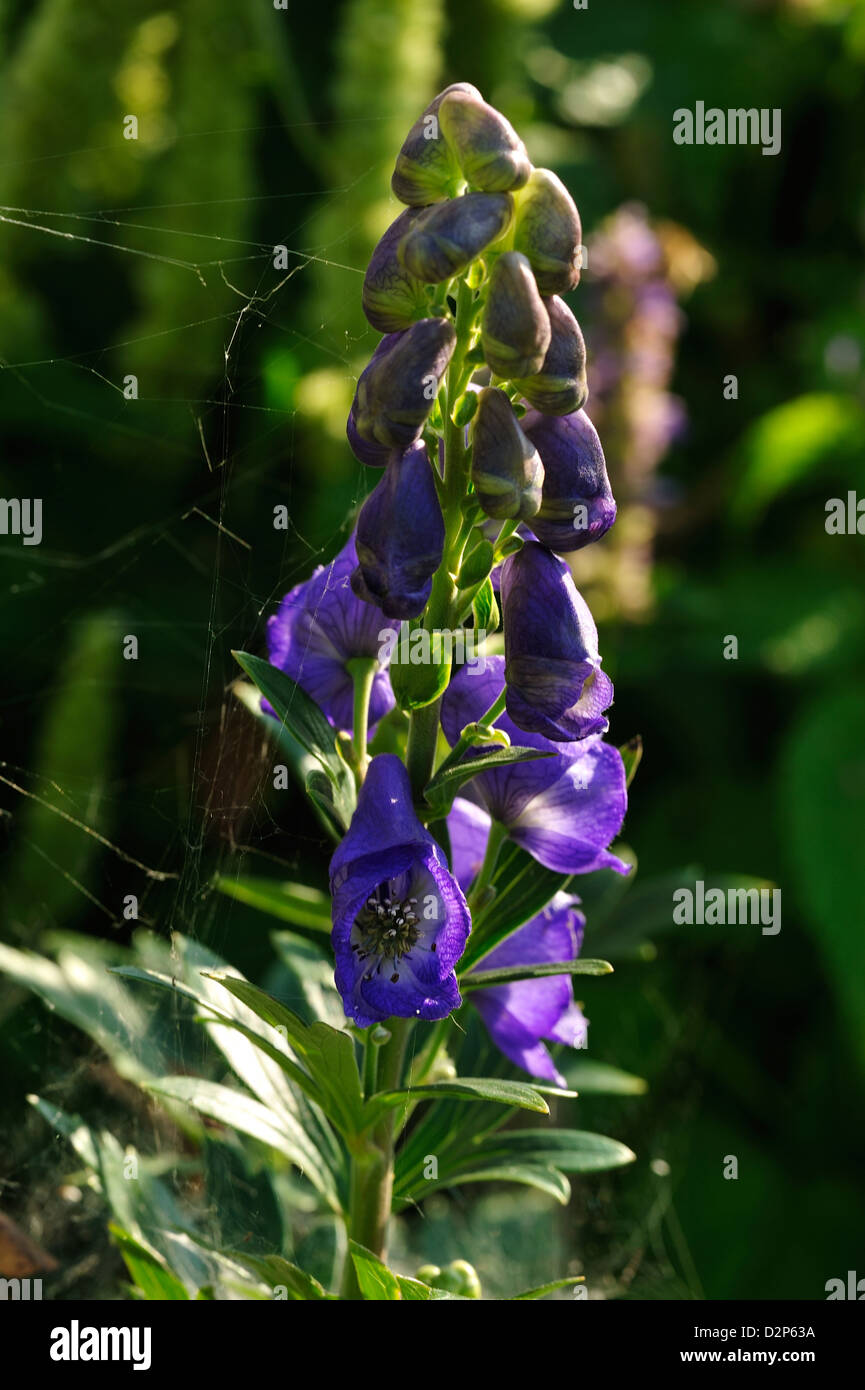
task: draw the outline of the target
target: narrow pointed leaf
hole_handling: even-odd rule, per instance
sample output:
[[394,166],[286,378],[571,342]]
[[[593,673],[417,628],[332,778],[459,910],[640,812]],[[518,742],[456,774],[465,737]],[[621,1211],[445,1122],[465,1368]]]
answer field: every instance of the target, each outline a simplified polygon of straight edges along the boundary
[[571,1287],[585,1282],[585,1276],[577,1276],[575,1277],[565,1277],[525,1291],[513,1296],[509,1301],[524,1301],[540,1299],[562,1288]]
[[578,959],[574,961],[547,964],[528,967],[516,966],[484,971],[477,970],[461,979],[461,987],[463,991],[496,986],[511,983],[522,980],[562,975],[581,975],[600,976],[612,973],[613,968],[607,961],[587,959]]

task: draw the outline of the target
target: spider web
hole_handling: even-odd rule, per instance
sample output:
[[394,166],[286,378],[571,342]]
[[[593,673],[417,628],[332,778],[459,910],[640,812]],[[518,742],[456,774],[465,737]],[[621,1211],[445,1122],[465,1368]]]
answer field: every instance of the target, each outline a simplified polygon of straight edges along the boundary
[[[75,430],[112,431],[141,443],[132,409],[145,406],[149,425],[165,410],[163,435],[150,437],[154,454],[175,452],[199,461],[191,493],[161,517],[124,528],[106,545],[73,553],[54,548],[62,526],[45,505],[46,544],[26,550],[13,535],[0,539],[0,557],[10,567],[6,601],[35,596],[49,619],[18,646],[21,665],[53,648],[60,660],[78,623],[134,594],[138,613],[117,626],[115,676],[140,669],[119,659],[122,636],[135,633],[142,644],[179,639],[197,672],[198,693],[178,740],[177,778],[150,786],[120,771],[69,778],[6,742],[0,767],[0,818],[9,848],[41,866],[45,885],[65,885],[62,910],[30,880],[29,922],[42,930],[22,941],[20,923],[11,920],[11,943],[41,951],[57,931],[80,930],[110,940],[143,925],[167,941],[172,930],[206,939],[211,949],[231,957],[229,922],[241,909],[213,888],[214,871],[242,872],[251,857],[256,871],[318,882],[326,847],[322,833],[304,806],[302,792],[272,794],[272,767],[285,759],[237,700],[231,647],[263,652],[263,623],[283,593],[338,548],[344,520],[309,534],[303,523],[306,479],[297,466],[296,408],[267,402],[261,363],[284,342],[298,346],[298,376],[327,364],[353,388],[358,353],[340,322],[328,321],[307,332],[302,295],[293,293],[312,270],[344,275],[358,300],[363,269],[340,258],[340,241],[306,250],[304,230],[327,206],[344,209],[346,231],[353,227],[352,194],[375,171],[366,168],[344,187],[194,202],[69,210],[0,205],[0,238],[7,226],[38,243],[62,242],[110,271],[130,260],[156,262],[193,284],[202,311],[161,330],[46,356],[0,357],[0,391],[35,417],[56,416]],[[61,1106],[76,1107],[105,1067],[101,1050],[58,1022],[39,1005],[19,1010],[11,1045],[25,1072],[35,1050],[34,1089]],[[149,396],[144,375],[135,404],[125,397],[116,366],[147,343],[187,337],[204,325],[218,326],[222,347],[206,371],[216,390],[192,395]],[[20,1213],[21,1223],[50,1245],[54,1224],[92,1220],[92,1212],[56,1209],[57,1149],[41,1119],[0,1182],[0,1201]],[[187,629],[164,612],[150,582],[166,545],[187,569],[201,612]],[[257,488],[288,506],[288,529],[275,538],[270,506],[261,512],[269,560],[263,571],[252,562],[262,536],[244,534],[232,524],[235,499]],[[220,209],[237,201],[254,205],[262,236],[246,240],[218,231]],[[81,872],[55,858],[38,831],[56,825],[84,845]],[[66,401],[68,373],[85,375],[106,393],[104,413]],[[368,486],[368,475],[342,446],[349,513]],[[209,234],[170,224],[176,210],[211,207],[216,228]],[[132,1131],[143,1149],[165,1143],[160,1127],[133,1105]],[[33,705],[32,731],[51,705],[34,690],[7,691],[6,709]],[[194,1067],[182,1010],[173,1006],[177,1070]],[[163,825],[162,844],[134,834],[136,802],[143,818]],[[48,479],[7,480],[7,491],[50,496]],[[130,892],[138,898],[137,921],[123,921],[118,906]],[[177,256],[152,250],[153,237],[177,239]],[[223,132],[204,131],[181,138],[200,139],[204,150]],[[89,1273],[86,1258],[65,1275],[66,1282]],[[120,709],[114,713],[127,739],[136,737]],[[275,269],[275,248],[284,248],[288,268]],[[62,590],[72,581],[73,603],[64,606]],[[242,821],[249,843],[239,843],[235,828]],[[180,409],[187,415],[179,430],[170,422]],[[260,918],[262,943],[273,922]],[[171,684],[170,664],[157,680]],[[113,697],[123,705],[122,678]]]

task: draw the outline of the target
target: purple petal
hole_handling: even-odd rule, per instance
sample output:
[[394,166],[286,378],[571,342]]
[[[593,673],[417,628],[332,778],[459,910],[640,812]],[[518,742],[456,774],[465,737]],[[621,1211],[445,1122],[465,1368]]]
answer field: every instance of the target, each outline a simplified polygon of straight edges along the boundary
[[409,619],[422,613],[431,592],[433,575],[441,563],[445,536],[445,528],[427,449],[422,443],[416,443],[403,454],[393,454],[379,483],[363,504],[357,523],[357,550],[359,565],[352,577],[352,588],[360,598],[380,608],[386,616],[396,619]]
[[603,713],[612,701],[613,686],[601,668],[597,631],[590,610],[575,585],[566,563],[535,542],[530,542],[504,562],[501,583],[506,655],[507,710],[519,728],[542,734],[555,741],[571,741],[607,731],[608,722]]
[[[377,657],[382,647],[380,615],[353,594],[349,579],[358,561],[353,536],[330,565],[317,567],[310,579],[296,586],[284,597],[276,614],[267,623],[269,662],[290,676],[318,704],[335,728],[351,730],[353,721],[353,685],[345,663],[353,657]],[[387,670],[382,668],[376,673],[370,703],[370,725],[376,724],[395,704]]]
[[522,422],[522,428],[539,452],[544,468],[544,483],[541,507],[529,524],[536,538],[555,552],[564,553],[579,549],[599,539],[613,524],[616,514],[616,505],[612,495],[602,448],[596,430],[583,409],[557,418],[530,410]]
[[[335,978],[347,1013],[361,1028],[393,1016],[441,1019],[461,1003],[453,968],[464,950],[470,927],[470,917],[463,893],[448,869],[444,854],[414,813],[408,773],[396,756],[384,753],[371,761],[349,830],[333,856],[330,869],[333,906],[333,943],[336,961]],[[401,949],[385,954],[382,945],[388,938],[369,926],[370,904],[386,905],[394,937],[410,912],[416,920],[412,936]]]

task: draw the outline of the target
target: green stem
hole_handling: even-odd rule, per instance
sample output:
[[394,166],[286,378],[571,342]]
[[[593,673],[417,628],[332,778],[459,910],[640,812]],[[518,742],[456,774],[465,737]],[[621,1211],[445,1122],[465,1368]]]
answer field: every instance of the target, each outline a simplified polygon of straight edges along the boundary
[[[444,418],[444,473],[439,490],[447,537],[441,564],[434,577],[432,589],[423,624],[429,632],[450,628],[454,616],[453,605],[456,594],[453,574],[457,567],[471,528],[465,529],[461,505],[466,488],[464,430],[454,422],[453,416],[471,373],[465,364],[475,311],[473,292],[463,279],[457,290],[456,332],[457,342],[445,379],[442,395],[442,407]],[[420,804],[424,788],[434,773],[441,702],[442,697],[410,714],[406,761],[415,803]]]
[[[393,1163],[398,1111],[390,1108],[360,1146],[352,1153],[351,1168],[350,1203],[347,1226],[349,1237],[381,1258],[385,1258],[393,1188]],[[396,1018],[388,1020],[389,1041],[379,1045],[367,1040],[364,1047],[377,1052],[378,1089],[384,1091],[399,1089],[406,1046],[414,1020]],[[341,1291],[342,1299],[359,1300],[361,1294],[350,1252],[346,1254]]]
[[[474,745],[474,737],[461,735],[457,742],[437,770],[438,774],[444,772],[457,765],[467,750]],[[507,692],[503,690],[499,696],[477,722],[481,725],[492,725],[499,716],[504,712]]]
[[492,820],[485,856],[479,873],[471,889],[469,896],[469,903],[470,907],[478,904],[492,878],[502,846],[507,837],[507,828],[499,822]]
[[352,677],[354,692],[353,717],[353,736],[352,743],[355,766],[355,779],[358,787],[363,783],[369,760],[367,749],[369,707],[374,680],[378,669],[378,662],[376,658],[355,657],[348,660],[347,668]]

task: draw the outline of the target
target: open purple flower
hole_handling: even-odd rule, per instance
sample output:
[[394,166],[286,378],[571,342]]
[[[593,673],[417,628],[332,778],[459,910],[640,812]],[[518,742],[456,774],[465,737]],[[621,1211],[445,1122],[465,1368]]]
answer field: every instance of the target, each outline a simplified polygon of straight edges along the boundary
[[444,853],[415,815],[408,773],[395,755],[381,754],[371,761],[347,835],[334,853],[330,867],[335,978],[347,1015],[361,1028],[394,1016],[439,1020],[461,1004],[454,968],[465,948],[471,923],[463,892],[449,870]]
[[[346,663],[353,657],[379,657],[381,620],[378,611],[354,596],[349,579],[358,562],[353,535],[339,554],[326,566],[318,566],[308,580],[296,586],[284,597],[276,614],[267,623],[269,662],[290,676],[320,707],[336,729],[351,730],[353,722],[353,682]],[[376,673],[371,694],[369,716],[371,727],[393,708],[395,703],[387,670],[382,666]],[[274,713],[266,701],[262,707],[269,713]]]
[[601,669],[597,631],[590,610],[577,589],[566,563],[533,540],[504,561],[500,586],[504,624],[508,715],[520,729],[542,734],[555,741],[575,740],[606,731],[609,725],[604,713],[613,699],[613,684]]
[[352,589],[362,599],[378,607],[387,617],[409,620],[422,612],[430,595],[433,575],[441,563],[445,536],[445,527],[426,446],[418,441],[403,454],[393,453],[382,478],[364,503],[358,518],[356,545],[359,563],[351,578]]
[[540,509],[531,520],[531,530],[542,543],[558,553],[572,552],[601,538],[615,521],[616,509],[607,473],[603,451],[596,430],[583,409],[564,416],[551,416],[530,410],[521,422],[523,430],[539,452],[544,468],[544,484]]
[[[483,771],[468,785],[479,795],[489,813],[506,828],[510,838],[548,868],[562,873],[581,874],[607,867],[626,874],[630,867],[607,850],[623,823],[627,803],[625,770],[619,751],[595,734],[574,743],[556,743],[539,734],[520,731],[506,713],[496,719],[496,727],[506,730],[514,745],[534,747],[555,756]],[[452,746],[466,725],[479,721],[504,689],[504,658],[487,656],[483,672],[463,667],[452,680],[442,704],[442,727]]]
[[[543,1041],[560,1042],[573,1047],[585,1047],[587,1022],[574,1000],[571,976],[563,974],[472,991],[471,998],[497,1047],[518,1066],[532,1075],[562,1086],[566,1084]],[[506,939],[478,964],[478,971],[507,967],[571,962],[578,956],[586,920],[576,907],[578,898],[559,892],[549,906]],[[448,818],[454,869],[462,890],[467,891],[482,862],[491,820],[479,806],[458,797]]]

